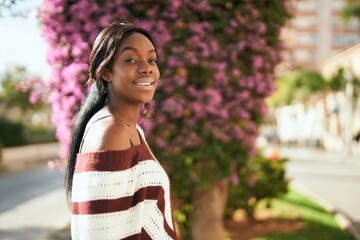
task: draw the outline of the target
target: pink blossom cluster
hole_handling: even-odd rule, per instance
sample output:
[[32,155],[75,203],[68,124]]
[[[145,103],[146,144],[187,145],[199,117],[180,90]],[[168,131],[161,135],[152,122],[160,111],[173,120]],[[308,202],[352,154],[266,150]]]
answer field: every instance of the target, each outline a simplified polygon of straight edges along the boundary
[[[83,85],[87,79],[88,58],[93,40],[100,30],[115,19],[127,19],[137,23],[151,32],[157,44],[162,83],[158,88],[154,102],[154,114],[152,122],[144,123],[150,142],[158,153],[175,156],[182,152],[192,151],[211,142],[221,146],[233,145],[248,152],[254,151],[255,139],[258,133],[258,124],[267,109],[263,100],[274,91],[274,67],[279,62],[280,44],[278,40],[279,31],[283,22],[275,17],[270,18],[267,9],[261,1],[229,1],[216,3],[208,0],[195,1],[187,0],[162,1],[155,4],[133,0],[108,0],[96,1],[78,0],[74,1],[56,0],[45,0],[41,15],[44,35],[50,46],[48,61],[53,66],[51,103],[53,108],[53,121],[57,127],[57,138],[66,146],[77,107],[84,97],[86,89]],[[284,7],[284,1],[274,1],[275,8]],[[237,159],[238,152],[228,152]]]
[[[182,11],[187,13],[188,18],[183,18],[175,13],[168,16],[176,16],[168,25],[173,37],[164,51],[167,62],[164,65],[165,73],[156,97],[155,113],[153,125],[149,131],[159,134],[149,134],[160,150],[177,153],[180,144],[182,150],[189,148],[196,148],[208,142],[203,132],[209,132],[212,140],[222,144],[234,143],[250,152],[255,152],[254,142],[258,133],[258,124],[261,118],[266,112],[266,106],[263,100],[274,91],[274,67],[279,61],[279,51],[280,45],[272,44],[268,38],[276,36],[281,26],[262,20],[260,10],[256,8],[256,3],[248,2],[240,5],[231,13],[226,9],[219,9],[219,5],[207,3],[207,8],[196,8],[191,1],[182,1],[182,5],[176,9],[176,12]],[[178,129],[169,134],[162,134],[166,130],[175,123]],[[211,21],[217,14],[224,19]],[[275,33],[269,35],[268,26]],[[219,21],[229,20],[220,26]]]
[[77,1],[51,0],[44,0],[44,4],[40,13],[40,17],[42,22],[43,35],[49,45],[49,49],[47,58],[48,62],[52,66],[52,74],[49,85],[51,89],[50,100],[52,107],[52,121],[57,128],[56,134],[61,143],[63,157],[67,151],[67,144],[70,137],[71,128],[80,103],[84,98],[87,88],[85,85],[88,77],[88,62],[92,43],[101,29],[110,23],[118,16],[125,16],[128,11],[123,7],[119,6],[120,1],[104,1],[103,4],[111,6],[108,8],[104,8],[95,2],[83,0]]
[[36,77],[30,77],[24,80],[19,82],[16,86],[17,89],[23,92],[29,93],[29,102],[32,104],[36,104],[47,100],[47,97],[49,93],[49,89],[44,81],[40,78],[35,76]]

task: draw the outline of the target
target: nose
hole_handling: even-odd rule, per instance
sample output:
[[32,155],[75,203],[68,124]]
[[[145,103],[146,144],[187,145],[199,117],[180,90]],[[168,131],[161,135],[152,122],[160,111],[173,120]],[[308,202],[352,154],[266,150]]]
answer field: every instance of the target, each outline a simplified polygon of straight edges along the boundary
[[140,74],[151,74],[153,72],[152,68],[148,62],[144,61],[143,61],[139,63],[139,67],[138,70]]

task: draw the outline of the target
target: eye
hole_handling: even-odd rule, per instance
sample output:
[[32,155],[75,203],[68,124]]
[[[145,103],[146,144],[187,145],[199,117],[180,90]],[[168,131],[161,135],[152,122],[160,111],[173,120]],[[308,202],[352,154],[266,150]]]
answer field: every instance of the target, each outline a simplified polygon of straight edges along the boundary
[[157,63],[157,59],[152,59],[148,61],[152,64],[156,64]]
[[130,63],[136,63],[136,60],[132,58],[127,58],[126,57],[125,62]]

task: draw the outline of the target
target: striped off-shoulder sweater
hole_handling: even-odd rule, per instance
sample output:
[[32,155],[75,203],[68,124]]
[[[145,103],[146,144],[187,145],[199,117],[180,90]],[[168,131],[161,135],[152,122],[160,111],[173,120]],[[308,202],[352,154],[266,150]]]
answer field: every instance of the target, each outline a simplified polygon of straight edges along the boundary
[[78,154],[73,181],[72,192],[72,207],[71,230],[73,240],[82,239],[116,240],[121,239],[177,239],[171,211],[169,181],[167,174],[152,154],[143,136],[142,130],[138,127],[142,141],[141,145],[136,145],[126,150],[112,151],[101,151]]

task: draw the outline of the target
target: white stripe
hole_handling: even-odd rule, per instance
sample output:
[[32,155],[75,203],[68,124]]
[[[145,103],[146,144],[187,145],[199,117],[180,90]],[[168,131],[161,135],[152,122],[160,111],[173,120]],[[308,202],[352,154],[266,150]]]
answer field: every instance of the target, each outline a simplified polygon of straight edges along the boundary
[[[161,167],[161,169],[164,173],[166,175],[166,179],[168,180],[165,181],[163,186],[165,190],[165,197],[164,195],[165,201],[165,216],[166,220],[171,228],[174,229],[172,219],[171,207],[170,187],[170,182],[167,174],[163,168]],[[142,128],[138,125],[137,124],[137,128],[143,138],[144,141],[148,149],[153,157],[160,166],[161,166],[158,160],[157,160],[155,156],[152,152],[146,140],[144,132]]]
[[[129,209],[124,211],[105,214],[87,215],[73,215],[71,227],[72,235],[72,239],[104,240],[117,239],[121,239],[141,232],[142,228],[146,229],[149,234],[155,239],[171,239],[167,234],[164,228],[164,219],[160,211],[157,207],[157,200],[146,200]],[[155,226],[156,224],[160,227],[159,228]]]
[[169,181],[167,181],[166,186],[163,187],[166,189],[164,194],[165,206],[164,215],[165,213],[165,218],[167,222],[172,229],[174,229],[173,223],[172,221],[171,204],[170,189],[169,185]]
[[168,178],[165,172],[159,164],[153,160],[146,160],[127,170],[112,172],[83,172],[74,174],[73,182],[72,199],[73,202],[77,202],[101,199],[114,199],[122,197],[131,196],[138,190],[141,188],[149,186],[163,186],[164,190],[168,192],[169,186]]
[[[155,205],[154,207],[149,209],[148,214],[148,216],[145,221],[144,228],[149,235],[150,235],[152,239],[167,239],[171,240],[172,239],[167,233],[164,227],[164,221],[163,216],[160,211]],[[170,227],[172,224],[168,223]],[[162,238],[158,237],[162,236]]]

